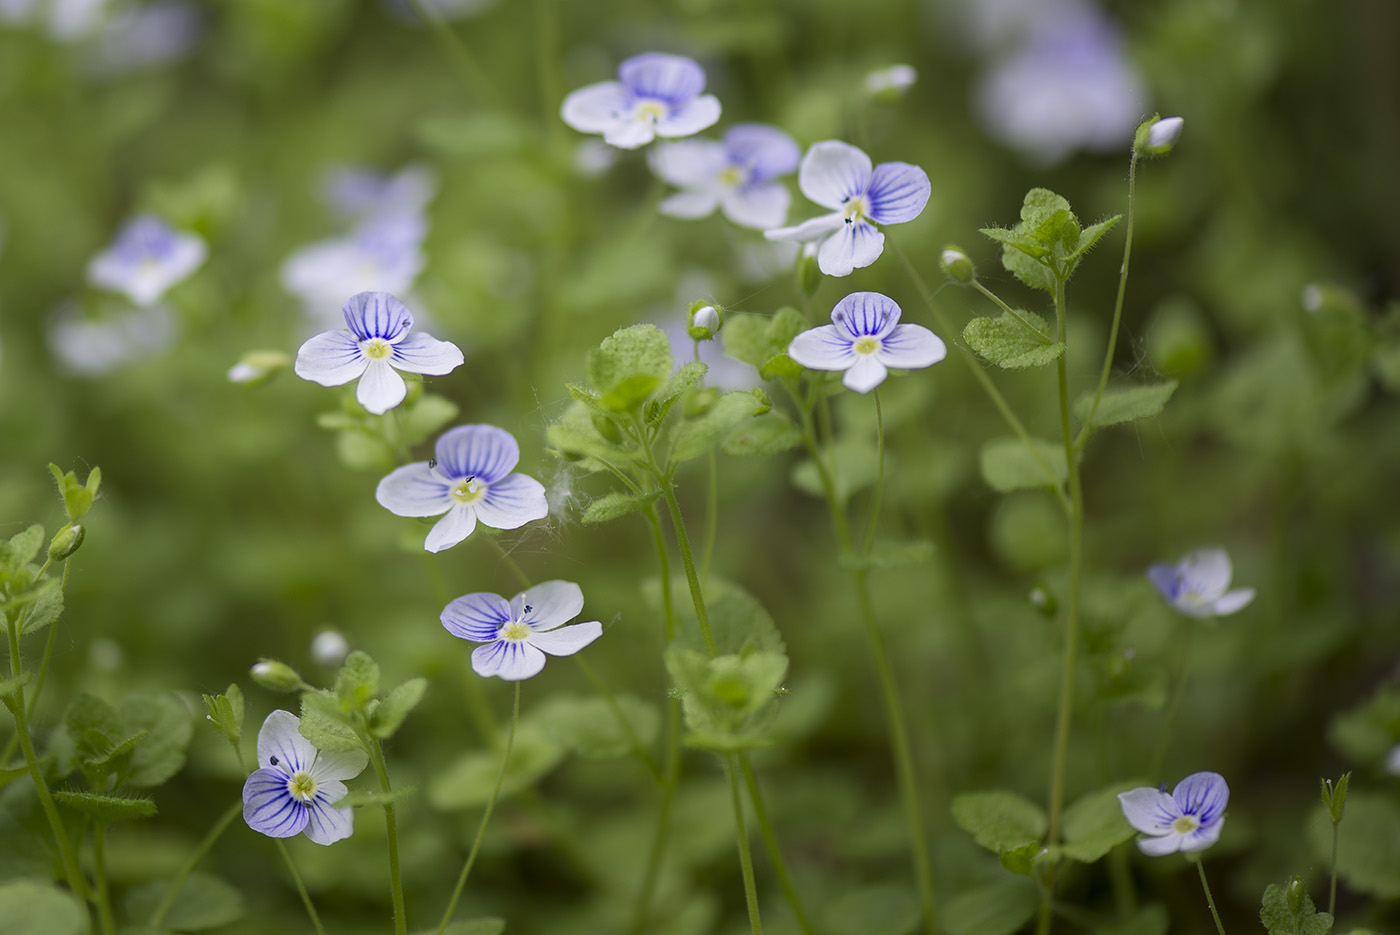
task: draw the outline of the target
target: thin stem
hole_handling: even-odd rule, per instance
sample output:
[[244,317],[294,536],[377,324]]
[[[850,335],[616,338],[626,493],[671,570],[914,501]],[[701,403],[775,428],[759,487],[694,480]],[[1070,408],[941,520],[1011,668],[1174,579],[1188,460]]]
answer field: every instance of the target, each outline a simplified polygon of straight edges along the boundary
[[729,785],[736,826],[736,834],[750,926],[752,935],[762,935],[762,926],[759,909],[756,885],[736,769],[736,756],[731,752],[724,757],[725,770]]
[[1018,322],[1032,335],[1043,343],[1048,345],[1053,343],[1050,338],[1037,328],[1018,310],[1014,309],[978,281],[974,280],[973,287]]
[[94,853],[94,875],[96,886],[96,899],[100,921],[104,935],[114,935],[115,929],[105,863],[105,825],[95,822],[93,831]]
[[862,554],[868,555],[873,544],[878,522],[884,486],[885,451],[882,410],[878,388],[873,392],[877,422],[877,477],[872,496],[871,511]]
[[515,575],[523,588],[528,589],[534,584],[515,560],[493,536],[487,536],[488,540],[497,551],[502,561]]
[[708,456],[708,478],[705,533],[700,568],[700,577],[707,581],[716,541],[718,521],[718,466],[716,450],[711,449]]
[[603,698],[615,720],[626,737],[631,752],[639,758],[658,785],[663,781],[661,772],[655,761],[642,743],[631,723],[624,714],[611,689],[586,661],[582,655],[576,654],[573,658],[586,677]]
[[1195,625],[1194,618],[1188,617],[1184,624],[1185,631],[1183,635],[1180,665],[1157,747],[1152,760],[1148,776],[1155,781],[1159,780],[1170,745],[1174,723],[1184,692],[1184,686],[1188,676],[1190,656]]
[[812,935],[813,931],[792,881],[767,812],[757,778],[746,753],[740,753],[737,760],[743,772],[749,795],[773,868],[800,928],[805,935]]
[[696,614],[707,655],[712,658],[718,655],[717,645],[711,629],[699,580],[683,518],[669,478],[659,478],[667,504]]
[[150,928],[159,929],[163,922],[182,886],[198,864],[207,854],[229,826],[242,812],[242,802],[238,801],[231,805],[206,835],[178,872],[167,889],[164,896],[149,919]]
[[1225,935],[1225,931],[1222,924],[1215,905],[1204,871],[1202,860],[1195,861],[1199,874],[1209,908],[1217,929],[1218,935]]
[[[39,669],[34,683],[34,687],[27,701],[26,714],[32,715],[39,694],[44,683],[52,655],[61,617],[51,623]],[[60,586],[60,594],[66,594],[66,589],[71,563],[70,559],[65,559]],[[0,763],[7,761],[9,756],[9,749],[0,758]]]
[[[392,798],[383,804],[386,824],[392,905],[396,935],[406,935],[407,925],[404,902],[397,834],[396,810]],[[376,738],[365,737],[370,759],[380,783],[381,789],[387,796],[391,796],[392,790],[381,745]]]
[[1335,918],[1335,910],[1337,886],[1337,859],[1339,835],[1339,821],[1333,821],[1333,828],[1330,867],[1330,881],[1328,913]]
[[277,848],[292,878],[297,891],[312,923],[318,935],[326,935],[325,930],[309,894],[300,876],[282,839],[274,839]]
[[500,94],[487,74],[477,63],[460,39],[435,8],[421,0],[409,0],[410,4],[420,19],[428,26],[447,54],[466,86],[489,106],[498,107],[502,104]]
[[479,851],[488,824],[494,810],[508,765],[519,718],[521,684],[518,680],[515,684],[511,724],[508,732],[500,769],[490,797],[486,805],[478,831],[454,890],[437,930],[438,935],[442,935],[453,915]]

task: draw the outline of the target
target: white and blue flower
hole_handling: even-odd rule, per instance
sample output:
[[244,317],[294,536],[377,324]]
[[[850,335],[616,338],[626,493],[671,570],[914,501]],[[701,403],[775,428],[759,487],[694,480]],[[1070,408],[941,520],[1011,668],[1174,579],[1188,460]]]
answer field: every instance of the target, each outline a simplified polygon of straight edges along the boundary
[[739,124],[727,131],[722,142],[701,139],[660,144],[651,151],[651,167],[659,178],[684,190],[668,197],[658,206],[661,213],[680,218],[705,218],[718,207],[735,224],[756,229],[773,228],[785,222],[790,199],[789,191],[775,179],[796,170],[802,151],[791,137],[777,128],[759,124]]
[[405,167],[396,173],[389,174],[370,169],[340,166],[334,168],[326,175],[321,192],[323,200],[338,214],[352,221],[373,217],[419,217],[438,190],[438,177],[429,166],[414,164]]
[[1256,592],[1251,588],[1228,590],[1232,575],[1232,566],[1228,553],[1221,547],[1208,547],[1193,550],[1176,563],[1156,563],[1149,567],[1147,576],[1167,601],[1179,611],[1189,616],[1201,618],[1227,615],[1240,610],[1253,600]]
[[514,529],[549,514],[544,486],[529,476],[511,473],[520,459],[517,441],[507,431],[491,425],[467,425],[454,428],[440,436],[435,447],[435,460],[402,466],[381,480],[375,494],[379,504],[399,516],[426,517],[447,514],[433,526],[425,541],[425,550],[436,553],[454,546],[472,534],[478,521],[495,529]]
[[711,126],[720,118],[721,106],[713,95],[703,94],[706,74],[697,63],[686,57],[662,53],[646,53],[625,60],[619,67],[619,80],[598,83],[572,91],[563,102],[561,116],[568,125],[581,132],[602,134],[607,143],[622,149],[634,149],[650,143],[655,137],[676,138],[689,136]]
[[206,260],[207,248],[201,237],[178,231],[154,215],[142,215],[131,219],[122,226],[111,246],[95,255],[87,265],[86,274],[89,282],[96,286],[124,294],[137,306],[153,305],[173,286],[192,274]]
[[883,251],[884,236],[875,226],[912,221],[923,211],[932,190],[926,173],[917,166],[895,162],[873,166],[869,157],[858,148],[840,141],[825,141],[811,145],[799,168],[799,187],[807,198],[832,212],[791,227],[765,231],[767,239],[806,242],[822,241],[818,254],[818,266],[825,275],[842,276],[872,264]]
[[299,717],[283,710],[275,710],[268,716],[258,735],[259,768],[248,777],[243,790],[244,819],[252,829],[270,837],[285,838],[304,832],[311,841],[325,846],[345,838],[353,832],[353,809],[334,806],[348,794],[344,781],[358,775],[368,763],[366,752],[359,750],[340,752],[320,751],[299,733]]
[[362,292],[350,298],[342,308],[345,324],[349,330],[327,331],[308,339],[298,351],[294,372],[304,379],[326,386],[339,386],[359,378],[355,398],[365,409],[376,414],[383,414],[403,401],[408,387],[397,371],[430,375],[445,375],[464,362],[463,354],[456,345],[419,333],[411,333],[414,317],[399,300],[386,292]]
[[787,353],[797,363],[808,369],[845,372],[842,382],[848,388],[860,393],[867,393],[883,382],[889,369],[918,369],[930,366],[946,357],[946,344],[930,330],[917,324],[899,324],[901,309],[891,298],[876,292],[857,292],[844,297],[832,310],[832,324],[820,326],[797,335],[790,343]]
[[1221,834],[1229,795],[1228,785],[1220,774],[1212,772],[1198,772],[1183,779],[1169,795],[1162,789],[1143,786],[1118,795],[1122,810],[1129,824],[1147,837],[1139,839],[1138,846],[1143,853],[1153,856],[1200,851],[1214,844]]
[[472,652],[472,667],[479,675],[513,681],[530,678],[541,671],[548,655],[561,656],[572,655],[602,635],[602,624],[596,621],[562,626],[581,612],[584,601],[580,586],[571,582],[555,580],[541,583],[508,601],[499,595],[485,592],[469,594],[452,601],[442,612],[441,621],[448,631],[459,638],[483,644]]
[[421,246],[427,232],[427,219],[418,213],[396,213],[386,215],[372,214],[347,235],[311,244],[299,249],[285,260],[281,269],[281,282],[286,290],[301,299],[311,320],[329,326],[336,310],[342,306],[345,296],[365,292],[408,293],[427,262]]

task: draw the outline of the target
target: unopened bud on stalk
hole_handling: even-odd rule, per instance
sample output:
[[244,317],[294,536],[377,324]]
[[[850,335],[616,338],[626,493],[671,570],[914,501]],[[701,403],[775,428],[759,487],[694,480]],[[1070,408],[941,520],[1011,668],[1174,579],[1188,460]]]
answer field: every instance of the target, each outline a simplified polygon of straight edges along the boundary
[[688,333],[692,340],[699,341],[711,340],[719,331],[722,327],[724,314],[721,307],[701,301],[697,301],[691,305],[689,310]]
[[300,690],[302,686],[302,679],[296,671],[284,663],[275,660],[263,659],[250,668],[250,675],[257,684],[271,691],[280,692],[292,692]]
[[975,281],[976,276],[974,264],[962,249],[954,245],[948,245],[940,254],[939,265],[941,270],[948,278],[961,285],[970,285]]
[[50,560],[55,560],[65,559],[72,555],[81,545],[85,536],[85,531],[83,526],[76,524],[70,524],[59,531],[53,538],[48,550],[48,556]]
[[351,648],[345,636],[335,629],[327,629],[316,634],[311,644],[310,651],[312,658],[320,664],[329,668],[340,668]]
[[1169,154],[1181,135],[1184,125],[1184,119],[1180,117],[1171,117],[1165,118],[1155,117],[1140,125],[1135,135],[1134,148],[1140,156],[1163,156]]

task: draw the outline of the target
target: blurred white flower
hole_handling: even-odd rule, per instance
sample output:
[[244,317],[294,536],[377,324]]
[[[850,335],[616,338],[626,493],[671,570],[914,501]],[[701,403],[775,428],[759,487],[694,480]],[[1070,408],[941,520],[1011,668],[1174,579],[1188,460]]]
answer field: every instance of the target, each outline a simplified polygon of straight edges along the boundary
[[64,369],[76,375],[96,377],[139,362],[155,355],[171,346],[177,334],[177,321],[165,305],[134,307],[115,305],[105,306],[98,317],[87,317],[75,302],[67,302],[53,311],[47,325],[47,341],[54,357]]
[[866,92],[873,96],[899,96],[909,89],[917,81],[917,72],[913,67],[905,64],[900,64],[866,74],[864,84]]

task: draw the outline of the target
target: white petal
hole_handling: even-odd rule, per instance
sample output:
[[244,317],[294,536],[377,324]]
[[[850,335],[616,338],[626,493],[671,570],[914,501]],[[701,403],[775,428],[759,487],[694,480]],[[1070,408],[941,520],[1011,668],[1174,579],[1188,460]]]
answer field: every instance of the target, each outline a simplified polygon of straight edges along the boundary
[[398,468],[382,479],[376,489],[376,500],[391,512],[400,516],[421,517],[438,515],[452,508],[456,502],[451,495],[451,485],[442,475],[429,466],[427,462],[419,462]]
[[486,484],[494,483],[510,473],[519,461],[519,445],[508,431],[492,425],[478,424],[456,427],[440,436],[434,447],[439,469],[445,477],[457,480],[474,477]]
[[443,518],[433,526],[425,540],[425,550],[436,553],[456,545],[469,536],[474,530],[476,523],[476,515],[471,506],[464,504],[455,504]]
[[887,368],[873,355],[859,355],[855,363],[845,374],[842,381],[847,388],[860,393],[866,393],[878,386],[887,377]]
[[765,239],[779,241],[803,242],[815,241],[845,226],[843,217],[839,212],[814,218],[795,226],[765,231]]
[[655,135],[667,138],[686,137],[705,129],[716,123],[721,115],[721,103],[712,95],[703,95],[675,109],[655,123]]
[[369,412],[380,415],[395,407],[404,400],[407,390],[405,382],[385,359],[370,360],[358,384],[356,391],[356,400]]
[[306,837],[317,844],[328,845],[348,837],[353,833],[353,810],[349,808],[333,808],[317,797],[307,804],[309,820],[305,829]]
[[1206,849],[1215,843],[1219,838],[1223,830],[1224,816],[1209,824],[1203,824],[1193,831],[1183,836],[1180,846],[1181,852],[1187,853]]
[[662,214],[683,219],[696,219],[709,216],[720,203],[719,192],[712,190],[695,189],[680,192],[670,195],[659,204],[658,209]]
[[1214,601],[1224,594],[1229,585],[1232,575],[1231,559],[1225,549],[1218,547],[1207,547],[1194,550],[1183,557],[1179,565],[1183,591],[1196,593],[1202,601]]
[[430,375],[445,375],[464,363],[464,357],[460,349],[454,344],[436,339],[424,333],[411,333],[393,346],[392,361],[395,368],[406,372]]
[[715,181],[728,167],[727,153],[724,144],[708,140],[695,140],[659,144],[649,152],[649,162],[653,172],[664,181],[681,188],[695,188]]
[[776,227],[785,221],[791,197],[787,189],[779,183],[770,182],[733,189],[725,193],[722,201],[723,213],[733,222],[741,226],[759,230],[765,230]]
[[802,161],[799,171],[799,188],[808,199],[828,209],[840,210],[846,200],[864,193],[871,180],[872,164],[868,156],[858,148],[839,141],[826,141],[813,144]]
[[1255,590],[1251,588],[1246,588],[1229,591],[1213,603],[1210,609],[1213,615],[1221,616],[1234,613],[1251,603],[1255,596]]
[[631,113],[633,99],[620,82],[609,81],[587,86],[576,90],[566,96],[561,109],[562,119],[571,127],[584,133],[603,133],[616,125]]
[[277,768],[256,770],[248,778],[243,789],[243,813],[245,821],[252,829],[270,837],[285,838],[299,833],[306,827],[308,819],[307,809],[292,796],[288,788],[288,777]]
[[1173,822],[1182,816],[1181,808],[1171,795],[1151,787],[1140,787],[1118,795],[1124,816],[1130,825],[1138,831],[1152,835],[1161,835],[1171,832]]
[[888,367],[899,369],[917,369],[927,367],[944,359],[946,355],[946,344],[930,330],[918,324],[900,324],[882,340],[881,347],[876,353],[877,358]]
[[844,276],[850,274],[854,269],[869,266],[880,256],[883,248],[884,235],[868,223],[859,221],[845,225],[822,244],[818,254],[818,267],[824,274],[832,276]]
[[1172,832],[1164,835],[1139,839],[1138,846],[1143,853],[1152,856],[1164,856],[1182,850],[1187,836],[1177,832]]
[[[581,589],[577,583],[560,580],[551,580],[533,586],[512,599],[511,608],[514,618],[528,624],[532,630],[547,630],[561,625],[577,616],[582,610],[584,600]],[[525,611],[527,605],[531,610]]]
[[[258,739],[258,759],[261,767],[286,771],[289,776],[307,768],[316,758],[317,750],[299,731],[299,718],[290,712],[279,709],[270,713],[259,732]],[[276,764],[271,763],[274,756],[278,760]]]
[[454,599],[445,607],[440,616],[443,626],[453,635],[463,639],[482,643],[496,641],[501,626],[512,620],[511,604],[499,595],[488,592],[477,592]]
[[564,656],[574,654],[601,636],[603,631],[601,623],[594,621],[567,626],[548,631],[532,633],[529,638],[530,644],[553,656]]
[[602,132],[605,142],[620,149],[636,149],[651,142],[655,137],[654,125],[648,119],[629,117],[612,125]]
[[309,771],[320,786],[328,786],[333,790],[335,786],[341,787],[339,792],[327,792],[329,801],[335,802],[344,795],[344,786],[338,781],[357,777],[368,764],[368,756],[362,749],[342,752],[328,751],[319,751],[314,764]]
[[337,386],[345,384],[359,377],[369,365],[369,359],[363,355],[355,338],[345,331],[327,331],[310,338],[299,348],[293,371],[300,377],[323,386]]
[[849,338],[834,325],[823,325],[801,333],[790,342],[786,353],[797,363],[809,369],[830,371],[845,370],[854,364],[856,355]]
[[531,521],[544,518],[548,513],[548,503],[544,487],[537,481],[523,474],[513,474],[488,485],[482,497],[473,504],[478,519],[485,525],[498,529],[516,529]]
[[484,677],[499,677],[504,680],[515,681],[529,678],[541,671],[545,663],[545,653],[527,643],[501,640],[475,649],[471,657],[473,670]]

